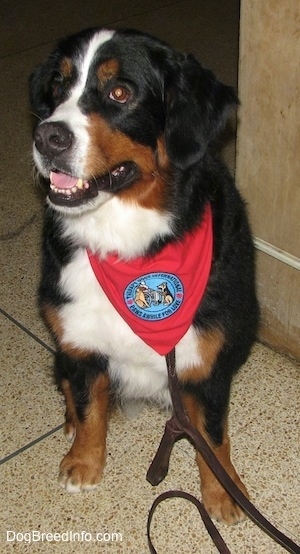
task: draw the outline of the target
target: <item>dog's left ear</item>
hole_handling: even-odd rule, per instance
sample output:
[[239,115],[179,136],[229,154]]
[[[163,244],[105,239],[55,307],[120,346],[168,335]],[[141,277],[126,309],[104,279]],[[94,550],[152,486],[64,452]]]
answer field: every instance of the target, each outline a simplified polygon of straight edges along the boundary
[[180,60],[175,71],[170,72],[165,85],[166,119],[165,134],[166,149],[173,166],[185,169],[191,166],[202,158],[207,148],[217,137],[224,127],[228,117],[230,109],[238,104],[238,100],[234,91],[231,87],[225,85],[218,81],[212,72],[204,68],[194,57],[189,55]]

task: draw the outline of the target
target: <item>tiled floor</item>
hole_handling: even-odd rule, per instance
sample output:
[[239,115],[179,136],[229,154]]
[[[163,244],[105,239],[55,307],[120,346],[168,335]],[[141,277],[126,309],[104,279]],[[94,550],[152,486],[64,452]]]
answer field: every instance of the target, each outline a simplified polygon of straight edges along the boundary
[[[0,97],[1,115],[0,138],[1,190],[0,202],[1,276],[0,320],[1,324],[1,449],[3,459],[1,481],[1,552],[61,552],[66,554],[78,551],[146,554],[148,550],[145,536],[147,512],[157,494],[170,488],[181,488],[198,495],[198,480],[191,446],[184,441],[177,444],[172,455],[168,478],[155,489],[144,478],[157,447],[164,425],[165,415],[153,407],[147,408],[139,419],[131,422],[118,413],[111,420],[108,448],[108,459],[103,481],[95,492],[71,496],[59,489],[56,481],[58,464],[68,447],[62,434],[63,404],[52,382],[51,373],[53,344],[39,317],[36,306],[36,291],[39,278],[39,255],[42,214],[42,193],[33,183],[31,162],[30,117],[27,99],[27,79],[31,70],[45,55],[59,36],[87,26],[102,25],[137,27],[160,36],[180,49],[192,51],[227,83],[236,85],[238,47],[238,0],[189,0],[185,1],[153,0],[149,3],[142,0],[117,0],[113,2],[40,0],[2,0],[0,6]],[[295,364],[261,345],[256,345],[252,355],[234,383],[231,406],[232,457],[256,504],[270,519],[294,538],[300,535],[299,486],[299,371]],[[216,551],[202,527],[193,507],[181,500],[173,500],[160,507],[154,520],[153,531],[158,553],[212,553]],[[284,551],[248,520],[235,527],[218,526],[233,553],[271,554]],[[60,542],[37,541],[33,532],[62,533]],[[110,541],[94,542],[97,533],[121,533],[123,538],[111,536]],[[233,142],[224,151],[230,165],[234,169]],[[79,533],[81,542],[72,541],[72,533]]]

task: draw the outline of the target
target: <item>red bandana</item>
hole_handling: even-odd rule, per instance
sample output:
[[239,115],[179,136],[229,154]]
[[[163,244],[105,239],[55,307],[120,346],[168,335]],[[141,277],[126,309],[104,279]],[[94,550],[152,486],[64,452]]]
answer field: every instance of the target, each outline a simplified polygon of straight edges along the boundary
[[156,255],[150,258],[139,257],[129,261],[122,261],[115,255],[108,255],[103,261],[88,250],[89,259],[96,277],[109,300],[134,332],[146,343],[161,355],[165,355],[171,351],[189,329],[206,287],[211,268],[213,235],[212,230],[212,216],[210,204],[208,205],[200,226],[195,231],[186,234],[181,242],[175,242],[166,246]]

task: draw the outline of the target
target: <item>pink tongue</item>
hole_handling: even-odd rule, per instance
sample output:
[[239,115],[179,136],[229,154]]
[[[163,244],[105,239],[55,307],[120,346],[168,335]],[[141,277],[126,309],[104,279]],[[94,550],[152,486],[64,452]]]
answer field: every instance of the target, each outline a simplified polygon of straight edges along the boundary
[[57,188],[62,189],[69,189],[75,186],[76,186],[78,179],[63,173],[51,172],[50,177],[51,181]]

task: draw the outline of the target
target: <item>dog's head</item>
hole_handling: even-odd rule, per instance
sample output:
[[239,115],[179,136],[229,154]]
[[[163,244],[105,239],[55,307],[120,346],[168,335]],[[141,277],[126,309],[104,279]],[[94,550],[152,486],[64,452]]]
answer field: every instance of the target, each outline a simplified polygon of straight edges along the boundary
[[192,56],[179,54],[162,42],[140,32],[129,31],[88,30],[61,41],[55,51],[31,76],[30,87],[32,109],[39,120],[34,132],[34,159],[39,172],[51,181],[48,199],[53,208],[63,212],[76,213],[100,206],[114,195],[150,208],[164,209],[171,172],[181,172],[199,162],[224,125],[229,107],[237,102],[233,90],[219,82],[210,71],[203,68]]

